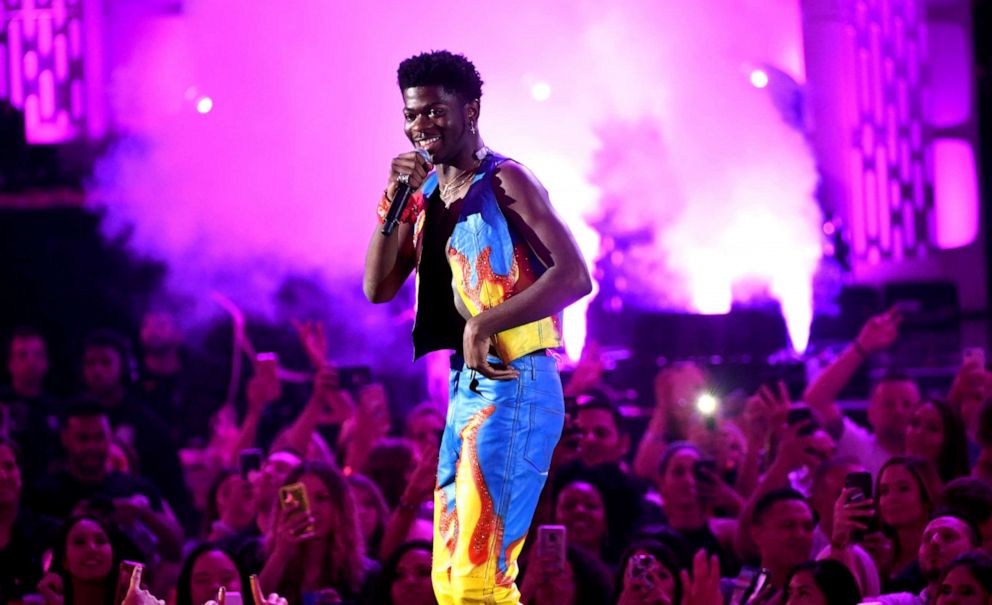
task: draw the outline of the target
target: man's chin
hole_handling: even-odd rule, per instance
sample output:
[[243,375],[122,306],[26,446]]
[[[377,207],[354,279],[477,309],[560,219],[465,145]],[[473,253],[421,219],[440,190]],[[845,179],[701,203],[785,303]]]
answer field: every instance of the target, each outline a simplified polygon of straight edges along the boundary
[[940,579],[941,572],[943,567],[938,559],[934,557],[926,557],[919,561],[920,572],[927,580],[932,582]]

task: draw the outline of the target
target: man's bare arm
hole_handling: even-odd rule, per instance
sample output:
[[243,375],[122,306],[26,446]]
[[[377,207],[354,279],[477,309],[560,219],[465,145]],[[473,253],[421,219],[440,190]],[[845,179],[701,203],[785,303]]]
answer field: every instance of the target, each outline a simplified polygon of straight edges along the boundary
[[366,256],[363,290],[368,300],[374,303],[384,303],[393,299],[415,267],[415,251],[412,234],[413,228],[410,224],[400,224],[390,237],[382,235],[381,226],[377,226],[372,236]]
[[503,303],[472,318],[479,332],[488,336],[556,314],[592,290],[592,282],[588,270],[572,235],[551,206],[547,193],[534,176],[525,168],[514,162],[504,162],[494,175],[494,188],[505,216],[524,238],[548,269],[527,289]]
[[836,398],[852,378],[868,355],[888,347],[894,342],[898,335],[898,328],[901,318],[894,308],[869,319],[861,329],[855,341],[841,353],[834,362],[819,374],[806,389],[804,399],[810,407],[818,411],[826,425],[836,439],[841,433],[843,414],[836,402]]
[[[406,222],[401,222],[391,236],[384,236],[381,232],[381,226],[377,226],[372,236],[366,256],[363,290],[368,300],[374,303],[384,303],[393,299],[416,265],[416,252],[413,240],[413,226]],[[411,151],[401,154],[392,160],[389,180],[384,194],[388,200],[394,200],[399,190],[399,176],[404,175],[410,188],[415,191],[421,187],[432,167],[421,155]]]

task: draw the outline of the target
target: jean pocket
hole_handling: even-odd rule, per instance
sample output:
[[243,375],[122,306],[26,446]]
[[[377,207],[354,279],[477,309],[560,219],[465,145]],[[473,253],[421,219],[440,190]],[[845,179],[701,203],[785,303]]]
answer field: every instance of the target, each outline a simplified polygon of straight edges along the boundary
[[469,380],[468,389],[473,396],[490,403],[504,405],[516,405],[518,401],[520,382],[519,378],[508,380],[495,380],[486,378],[477,374]]
[[550,409],[536,405],[532,401],[529,411],[529,423],[524,446],[524,459],[541,474],[549,472],[552,457],[562,431],[564,422],[564,415],[562,411]]
[[529,374],[529,370],[523,373],[521,378],[524,382],[524,400],[544,409],[560,413],[564,412],[563,386],[558,371],[544,371],[535,367],[533,375]]

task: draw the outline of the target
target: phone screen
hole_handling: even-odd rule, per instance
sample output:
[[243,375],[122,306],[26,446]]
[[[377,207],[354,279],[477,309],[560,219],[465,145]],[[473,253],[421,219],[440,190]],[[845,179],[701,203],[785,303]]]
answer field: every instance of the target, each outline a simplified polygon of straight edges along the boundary
[[872,499],[872,477],[870,472],[852,472],[845,475],[845,487],[856,489],[860,491],[864,499]]
[[253,471],[257,471],[261,469],[263,454],[262,450],[255,448],[242,450],[239,454],[239,466],[241,477],[246,480],[249,478],[249,473]]
[[543,525],[538,527],[538,544],[539,556],[543,557],[547,557],[554,560],[555,569],[561,570],[565,568],[566,550],[566,527],[559,525]]
[[[306,487],[303,483],[298,482],[283,486],[279,489],[280,501],[281,508],[291,508],[294,504],[309,513],[311,509]],[[313,525],[307,525],[306,532],[314,532]]]
[[760,595],[768,583],[770,576],[770,571],[762,567],[754,576],[750,585],[744,594],[740,604],[744,605],[748,605],[756,602],[756,598]]
[[[845,476],[845,488],[853,488],[858,491],[851,496],[850,501],[858,501],[867,500],[872,498],[872,477],[870,472],[853,472]],[[877,515],[872,517],[859,519],[868,526],[868,530],[856,530],[852,531],[851,538],[853,542],[862,542],[866,533],[872,533],[878,530]]]

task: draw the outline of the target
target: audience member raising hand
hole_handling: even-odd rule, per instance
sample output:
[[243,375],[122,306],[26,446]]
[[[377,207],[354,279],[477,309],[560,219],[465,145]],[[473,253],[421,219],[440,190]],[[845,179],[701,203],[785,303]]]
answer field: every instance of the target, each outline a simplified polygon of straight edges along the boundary
[[[781,433],[781,437],[771,462],[750,497],[752,502],[768,491],[792,485],[792,478],[798,470],[802,474],[814,472],[825,459],[830,457],[829,444],[829,437],[812,431],[813,421],[805,420],[784,428]],[[741,515],[742,520],[741,527],[746,528],[747,512]],[[749,548],[746,552],[751,552]]]
[[418,513],[423,505],[431,502],[435,494],[439,447],[421,450],[419,459],[389,520],[385,530],[381,547],[380,558],[388,558],[403,543],[408,540],[417,520]]
[[657,463],[668,445],[674,442],[688,439],[692,428],[702,422],[696,407],[696,402],[700,394],[704,392],[706,385],[706,378],[702,370],[694,364],[679,364],[662,369],[657,375],[654,382],[655,405],[648,428],[637,449],[633,465],[633,472],[642,478],[653,481],[657,480]]
[[[862,596],[886,603],[960,603],[963,595],[987,597],[987,560],[950,560],[977,547],[978,535],[991,534],[989,498],[956,504],[953,492],[936,508],[941,479],[980,482],[992,473],[992,376],[978,353],[969,352],[949,389],[946,403],[922,398],[917,384],[892,369],[871,389],[867,430],[845,415],[836,400],[867,358],[894,345],[903,319],[895,308],[868,319],[854,340],[805,390],[810,413],[793,403],[783,382],[762,385],[741,409],[725,405],[717,423],[707,422],[696,407],[708,383],[705,368],[676,361],[658,373],[654,385],[655,404],[643,438],[637,441],[637,418],[620,417],[611,402],[595,398],[607,368],[597,344],[588,345],[565,392],[586,399],[575,408],[574,433],[564,435],[556,461],[569,454],[580,459],[553,468],[547,520],[567,526],[568,545],[565,563],[526,549],[520,596],[528,605],[721,605],[741,562],[770,569],[769,586],[756,602],[778,605],[855,604]],[[156,561],[178,566],[181,552],[186,552],[173,605],[227,605],[233,592],[256,605],[289,605],[278,593],[265,597],[246,574],[260,570],[263,584],[293,601],[433,604],[429,542],[409,542],[427,534],[445,415],[441,401],[388,400],[387,383],[342,386],[349,376],[329,361],[328,333],[321,321],[296,321],[293,325],[311,375],[282,368],[272,352],[254,356],[252,374],[244,384],[245,415],[237,424],[233,405],[226,407],[231,431],[202,457],[217,478],[209,497],[204,536],[221,543],[186,544],[167,500],[143,476],[159,462],[148,454],[152,425],[134,422],[142,401],[129,399],[130,365],[124,338],[88,340],[82,366],[86,389],[98,402],[67,408],[61,428],[49,417],[49,432],[61,436],[68,463],[25,488],[25,503],[59,516],[93,510],[100,515],[75,517],[65,524],[47,575],[41,571],[41,551],[24,545],[47,543],[39,516],[20,506],[21,476],[14,445],[0,437],[0,601],[23,598],[35,585],[48,605],[108,605],[114,594],[118,560],[144,536],[149,568],[137,568],[121,605],[163,605],[141,585],[142,572],[165,597],[175,574]],[[107,469],[111,441],[119,437],[142,452],[126,475]],[[260,469],[243,477],[231,468],[241,451],[258,447],[259,431],[265,444],[274,436]],[[874,499],[861,499],[844,483],[848,473],[866,470],[876,478]],[[368,593],[378,566],[365,553],[378,553],[387,563],[376,602]],[[308,498],[280,500],[279,487],[302,482]],[[3,403],[3,428],[15,427],[23,410]],[[658,492],[645,495],[631,475],[651,480]],[[674,550],[649,541],[630,544],[634,537],[657,536]],[[984,447],[970,468],[967,446]],[[619,570],[611,590],[606,565]],[[313,384],[308,398],[292,385]],[[885,592],[906,590],[910,601]],[[174,342],[166,365],[176,366]],[[969,522],[945,514],[957,509]],[[19,373],[14,394],[24,395]]]
[[359,391],[358,400],[358,406],[351,422],[346,424],[343,430],[342,438],[346,444],[345,466],[354,469],[363,469],[372,450],[378,442],[388,434],[391,426],[391,420],[386,392],[384,386],[378,383],[373,383],[362,387]]
[[319,369],[328,364],[327,356],[328,352],[327,339],[323,322],[319,321],[304,321],[294,320],[293,325],[296,330],[304,350],[311,365],[315,369]]
[[853,343],[847,348],[808,385],[804,397],[809,406],[818,412],[827,430],[837,442],[837,454],[858,457],[875,477],[888,457],[903,454],[906,426],[911,412],[920,402],[920,392],[916,384],[903,375],[891,372],[873,387],[868,408],[868,421],[875,433],[870,433],[845,416],[835,400],[869,356],[892,345],[898,336],[902,316],[893,308],[868,320]]
[[368,590],[366,580],[375,573],[375,564],[364,557],[364,541],[361,533],[358,511],[351,488],[342,473],[333,467],[320,463],[305,463],[290,473],[286,480],[287,484],[301,483],[309,506],[301,505],[299,500],[294,498],[284,501],[268,549],[268,556],[259,578],[263,585],[275,587],[292,602],[300,602],[305,594],[332,590],[344,599],[357,598]]
[[553,558],[534,556],[538,553],[532,551],[528,564],[527,572],[520,587],[521,595],[521,601],[533,605],[554,605],[560,603],[570,604],[575,602],[574,572],[567,559],[561,565]]
[[311,401],[319,407],[318,425],[341,425],[353,417],[356,405],[348,391],[341,388],[338,370],[328,363],[317,369],[314,379],[314,389]]
[[575,548],[569,545],[565,549],[563,561],[559,556],[547,552],[538,554],[539,548],[530,549],[520,588],[520,602],[526,605],[591,605],[608,603],[611,596],[612,587],[609,570],[593,556],[581,548]]
[[112,540],[112,533],[108,526],[94,516],[78,516],[65,522],[54,543],[51,571],[39,582],[38,589],[47,605],[104,605],[112,600],[115,590],[119,557],[116,546]]
[[132,573],[128,589],[121,604],[124,605],[165,605],[165,601],[157,598],[146,589],[142,587],[142,581],[143,565],[137,565],[132,568]]
[[667,516],[670,528],[679,534],[693,550],[701,548],[718,555],[725,571],[732,574],[737,564],[733,549],[733,537],[737,528],[737,520],[713,518],[712,503],[703,499],[710,492],[702,485],[713,477],[707,474],[703,455],[694,445],[682,442],[673,444],[665,452],[659,464],[660,477],[657,484],[658,491],[663,500],[663,509]]
[[699,550],[693,558],[691,577],[686,569],[680,571],[681,582],[684,588],[684,594],[682,605],[721,605],[724,601],[720,588],[720,563],[716,556],[707,556],[704,550]]
[[779,380],[774,389],[767,385],[762,385],[756,393],[747,400],[740,423],[744,435],[745,447],[745,456],[738,472],[735,487],[741,496],[750,497],[757,486],[765,456],[769,458],[774,454],[774,448],[779,442],[785,429],[788,412],[792,404],[785,383]]
[[616,582],[616,590],[619,594],[616,601],[616,605],[642,605],[647,604],[670,605],[678,605],[682,602],[684,586],[679,573],[680,566],[675,556],[667,546],[652,540],[647,540],[636,543],[629,547],[621,558],[619,575]]
[[878,516],[874,500],[864,498],[858,488],[843,488],[834,505],[830,525],[830,546],[818,558],[826,556],[843,564],[855,578],[860,592],[866,595],[876,595],[880,590],[877,567],[871,558],[859,545],[864,535],[870,531],[873,519]]

